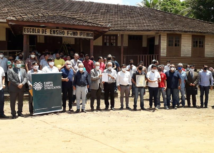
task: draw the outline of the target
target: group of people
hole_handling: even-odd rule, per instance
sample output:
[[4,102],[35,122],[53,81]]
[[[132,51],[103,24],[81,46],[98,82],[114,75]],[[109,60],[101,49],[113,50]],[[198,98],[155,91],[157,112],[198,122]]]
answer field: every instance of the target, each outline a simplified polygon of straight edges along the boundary
[[[135,67],[134,62],[131,58],[128,65],[124,64],[120,65],[110,53],[105,60],[100,55],[96,62],[93,56],[90,57],[86,54],[80,57],[77,53],[73,54],[73,59],[68,58],[72,56],[65,57],[60,53],[56,53],[53,55],[46,51],[40,58],[35,51],[32,51],[24,63],[20,56],[23,56],[23,52],[14,60],[12,56],[5,58],[3,53],[0,53],[0,117],[3,118],[7,117],[4,113],[4,89],[7,84],[10,96],[10,104],[12,117],[14,120],[17,116],[22,116],[23,98],[26,87],[32,90],[32,74],[37,73],[49,73],[62,72],[62,103],[63,111],[66,111],[66,102],[68,98],[68,102],[69,111],[73,111],[72,106],[76,99],[77,112],[86,112],[85,106],[87,93],[90,92],[90,105],[91,111],[95,111],[95,106],[94,101],[97,100],[96,109],[97,111],[101,111],[100,102],[102,92],[104,92],[105,111],[109,109],[114,110],[115,106],[115,93],[118,89],[120,93],[121,110],[125,108],[130,110],[129,99],[131,92],[134,100],[133,110],[137,110],[137,104],[139,94],[140,96],[140,106],[141,110],[145,110],[144,103],[144,98],[146,87],[148,85],[149,94],[149,102],[150,108],[158,109],[161,107],[160,100],[161,94],[165,109],[170,109],[170,103],[172,103],[172,108],[177,109],[180,105],[185,106],[185,99],[187,99],[188,108],[191,106],[190,97],[192,95],[192,103],[193,107],[196,107],[196,97],[199,86],[201,96],[200,94],[201,107],[208,107],[208,102],[209,90],[213,88],[213,72],[209,71],[207,65],[203,65],[203,69],[197,72],[194,65],[188,65],[185,70],[182,63],[175,65],[167,61],[167,65],[160,65],[157,60],[153,60],[151,66],[150,64],[147,70],[142,61]],[[148,84],[144,86],[137,86],[137,77],[142,74]],[[29,92],[29,110],[31,115],[33,115],[33,97]],[[108,75],[108,80],[102,80],[102,76],[104,73]],[[18,99],[18,112],[16,112],[15,105],[17,97]],[[179,91],[181,96],[181,103],[179,96]],[[205,93],[205,103],[203,99]],[[125,99],[125,107],[124,104],[124,97]],[[81,105],[80,101],[82,101],[82,107]]]

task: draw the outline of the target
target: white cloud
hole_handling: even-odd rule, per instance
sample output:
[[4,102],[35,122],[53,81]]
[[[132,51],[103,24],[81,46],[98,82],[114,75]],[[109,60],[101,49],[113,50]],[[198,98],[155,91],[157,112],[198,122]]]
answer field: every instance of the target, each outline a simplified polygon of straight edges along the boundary
[[121,0],[83,0],[86,1],[97,2],[104,3],[117,4],[123,4],[123,1]]

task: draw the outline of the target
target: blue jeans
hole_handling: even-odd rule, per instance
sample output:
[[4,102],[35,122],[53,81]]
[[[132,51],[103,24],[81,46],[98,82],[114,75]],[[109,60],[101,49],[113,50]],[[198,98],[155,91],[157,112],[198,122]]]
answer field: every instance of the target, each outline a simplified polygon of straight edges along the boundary
[[185,106],[185,88],[182,88],[178,91],[180,91],[181,95],[182,106]]
[[152,102],[154,96],[154,106],[157,107],[157,99],[158,91],[158,87],[149,87],[149,104],[151,108],[152,106]]
[[164,106],[167,106],[166,96],[166,92],[164,88],[158,88],[158,94],[157,98],[158,96],[157,105],[160,106],[160,97],[162,93],[163,103],[164,101]]
[[200,96],[201,106],[203,106],[203,98],[205,92],[205,106],[206,108],[208,104],[209,92],[210,86],[200,86]]
[[134,97],[135,93],[135,86],[136,85],[132,84],[132,94]]
[[4,115],[4,90],[2,90],[4,89],[0,90],[0,115]]
[[138,108],[137,107],[138,93],[140,92],[140,105],[141,109],[144,108],[144,101],[143,97],[144,99],[144,94],[145,88],[141,87],[136,87],[135,85],[135,89],[134,102],[134,108]]
[[177,106],[175,105],[179,106],[179,90],[178,89],[168,88],[167,89],[167,105],[169,108],[170,104],[170,97],[172,94],[173,103],[173,107]]

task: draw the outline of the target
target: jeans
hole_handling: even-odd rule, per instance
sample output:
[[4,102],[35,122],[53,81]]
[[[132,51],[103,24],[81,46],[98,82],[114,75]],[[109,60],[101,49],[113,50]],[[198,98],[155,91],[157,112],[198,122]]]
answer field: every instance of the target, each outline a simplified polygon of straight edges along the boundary
[[4,90],[2,90],[4,89],[0,90],[0,116],[3,115],[4,115]]
[[185,88],[182,88],[178,91],[180,91],[181,95],[182,106],[185,106]]
[[157,99],[158,91],[158,87],[149,87],[149,104],[151,108],[152,106],[152,102],[154,96],[154,106],[157,107]]
[[129,107],[129,98],[130,90],[130,86],[120,86],[120,99],[122,109],[124,105],[123,106],[124,95],[125,93],[126,107],[126,108]]
[[173,107],[177,106],[175,105],[179,106],[179,90],[178,89],[168,88],[167,89],[167,105],[169,108],[170,104],[170,97],[172,94],[173,103]]
[[208,103],[209,89],[211,88],[208,86],[200,86],[200,96],[201,106],[203,106],[203,98],[205,92],[205,107],[207,107]]
[[136,85],[132,84],[132,94],[134,97],[135,93],[135,86]]
[[135,88],[134,103],[134,107],[136,110],[137,106],[138,94],[140,91],[140,106],[142,110],[144,107],[144,96],[145,88],[141,87],[136,87],[134,84]]
[[77,109],[80,109],[80,100],[82,96],[82,110],[85,110],[86,97],[88,90],[87,91],[87,86],[82,86],[84,87],[78,86],[76,86],[76,97]]
[[164,88],[158,88],[158,96],[156,97],[158,97],[157,101],[157,105],[160,106],[160,97],[162,93],[162,96],[165,108],[167,105],[166,96],[166,92]]

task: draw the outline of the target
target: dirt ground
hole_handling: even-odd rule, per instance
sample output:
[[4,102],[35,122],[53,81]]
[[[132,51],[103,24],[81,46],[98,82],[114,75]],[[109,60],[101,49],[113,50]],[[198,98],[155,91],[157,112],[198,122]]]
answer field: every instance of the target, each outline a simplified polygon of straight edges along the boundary
[[[45,115],[34,116],[32,117],[28,115],[28,103],[24,103],[24,113],[25,117],[20,117],[14,120],[8,119],[0,120],[0,153],[32,153],[36,152],[43,153],[60,153],[64,152],[73,153],[117,153],[121,152],[126,153],[138,153],[153,152],[164,153],[168,152],[179,153],[187,152],[194,153],[214,153],[214,110],[212,107],[214,104],[214,91],[210,92],[209,108],[205,109],[195,108],[180,108],[176,110],[172,109],[168,110],[161,109],[157,111],[152,110],[138,111],[119,110],[120,104],[119,99],[116,98],[116,111],[89,112],[89,99],[87,105],[87,113],[81,113],[77,114],[73,113],[56,113]],[[9,116],[10,114],[10,106],[8,102],[5,103],[5,114]],[[146,108],[148,108],[148,93],[146,93],[145,102]],[[133,108],[133,98],[130,98],[130,107]],[[200,105],[199,98],[197,102],[198,107]],[[104,101],[102,100],[102,108],[104,108]],[[76,106],[72,108],[76,111]],[[138,110],[139,108],[139,100],[138,102]]]

